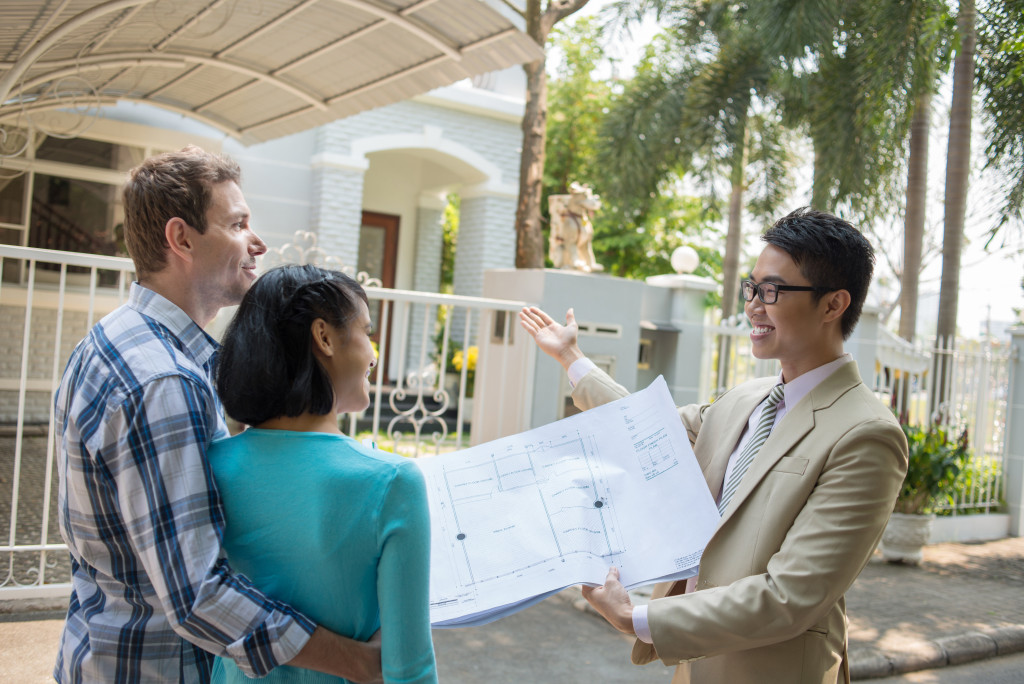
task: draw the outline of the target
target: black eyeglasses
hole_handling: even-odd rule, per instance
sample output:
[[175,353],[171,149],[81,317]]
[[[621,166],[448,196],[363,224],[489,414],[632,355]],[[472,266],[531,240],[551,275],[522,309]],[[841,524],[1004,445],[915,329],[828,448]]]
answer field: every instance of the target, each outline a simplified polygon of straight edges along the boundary
[[742,295],[747,302],[751,302],[756,294],[763,304],[772,304],[776,303],[779,291],[803,291],[826,292],[834,291],[834,288],[811,286],[798,286],[782,285],[772,282],[755,283],[749,280],[744,280],[741,284]]

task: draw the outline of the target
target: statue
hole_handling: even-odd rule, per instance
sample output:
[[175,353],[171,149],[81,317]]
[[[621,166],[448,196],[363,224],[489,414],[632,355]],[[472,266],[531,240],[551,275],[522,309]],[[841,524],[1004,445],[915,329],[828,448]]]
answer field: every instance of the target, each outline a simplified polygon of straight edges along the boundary
[[594,195],[589,186],[573,182],[570,186],[568,195],[552,195],[548,197],[550,222],[549,256],[555,268],[588,272],[603,271],[603,266],[596,263],[592,245],[593,232],[592,213],[601,208],[600,195]]

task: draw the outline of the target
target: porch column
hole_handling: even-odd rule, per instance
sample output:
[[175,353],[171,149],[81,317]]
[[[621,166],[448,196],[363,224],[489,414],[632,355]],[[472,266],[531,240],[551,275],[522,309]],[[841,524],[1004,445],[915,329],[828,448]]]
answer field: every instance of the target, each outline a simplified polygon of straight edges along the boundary
[[1012,536],[1024,536],[1024,328],[1017,327],[1010,330],[1011,340],[1010,377],[1007,410],[1006,456],[1004,473],[1005,493],[1009,516],[1009,531]]
[[[416,253],[414,270],[413,289],[420,292],[436,293],[440,291],[444,211],[448,201],[444,195],[434,194],[422,194],[419,200],[417,211]],[[410,334],[407,357],[407,368],[416,369],[420,367],[424,324],[428,324],[426,357],[422,360],[424,365],[431,363],[433,327],[436,312],[434,308],[416,305],[411,311]],[[430,321],[426,321],[428,308],[431,315]]]
[[312,231],[318,235],[318,243],[328,256],[340,257],[345,267],[357,267],[362,209],[363,185],[365,172],[370,162],[364,157],[355,157],[329,152],[324,152],[314,156],[312,160],[313,176],[313,204],[311,214]]
[[[461,194],[459,238],[454,270],[454,294],[480,297],[483,292],[484,271],[491,269],[515,268],[515,220],[516,196],[507,189],[493,189],[477,187],[464,189]],[[462,345],[465,325],[464,314],[460,311],[452,320],[452,339]],[[469,345],[474,343],[479,320],[474,314]],[[509,293],[509,297],[515,298],[514,293]]]

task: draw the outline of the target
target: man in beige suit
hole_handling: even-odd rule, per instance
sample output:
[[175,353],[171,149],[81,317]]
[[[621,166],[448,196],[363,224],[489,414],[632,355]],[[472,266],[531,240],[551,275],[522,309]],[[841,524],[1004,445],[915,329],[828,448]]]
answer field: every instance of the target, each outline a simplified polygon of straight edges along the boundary
[[[844,594],[872,555],[891,511],[907,465],[907,444],[895,417],[861,382],[856,363],[842,350],[860,315],[875,261],[871,245],[849,223],[825,213],[799,209],[780,220],[761,237],[767,243],[743,288],[754,356],[781,362],[781,377],[752,380],[725,393],[712,404],[681,407],[678,411],[722,518],[703,554],[697,578],[657,587],[649,605],[634,607],[612,567],[603,587],[583,589],[587,599],[617,629],[636,636],[632,661],[642,665],[657,659],[677,667],[673,681],[706,684],[832,684],[849,680]],[[537,308],[522,311],[521,322],[543,351],[557,359],[569,373],[576,405],[584,410],[624,396],[628,392],[587,360],[577,344],[577,327],[570,309],[564,327]]]

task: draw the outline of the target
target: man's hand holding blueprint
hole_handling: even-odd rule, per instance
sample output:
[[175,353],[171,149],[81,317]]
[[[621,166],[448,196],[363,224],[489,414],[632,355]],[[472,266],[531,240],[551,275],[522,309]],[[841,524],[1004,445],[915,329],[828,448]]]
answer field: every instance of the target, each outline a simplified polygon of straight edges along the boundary
[[648,388],[619,400],[530,431],[450,454],[417,460],[426,478],[431,518],[431,621],[436,628],[483,624],[516,611],[574,584],[601,585],[611,565],[619,568],[622,582],[627,588],[696,575],[700,557],[720,518],[696,461],[664,380],[660,377]]

